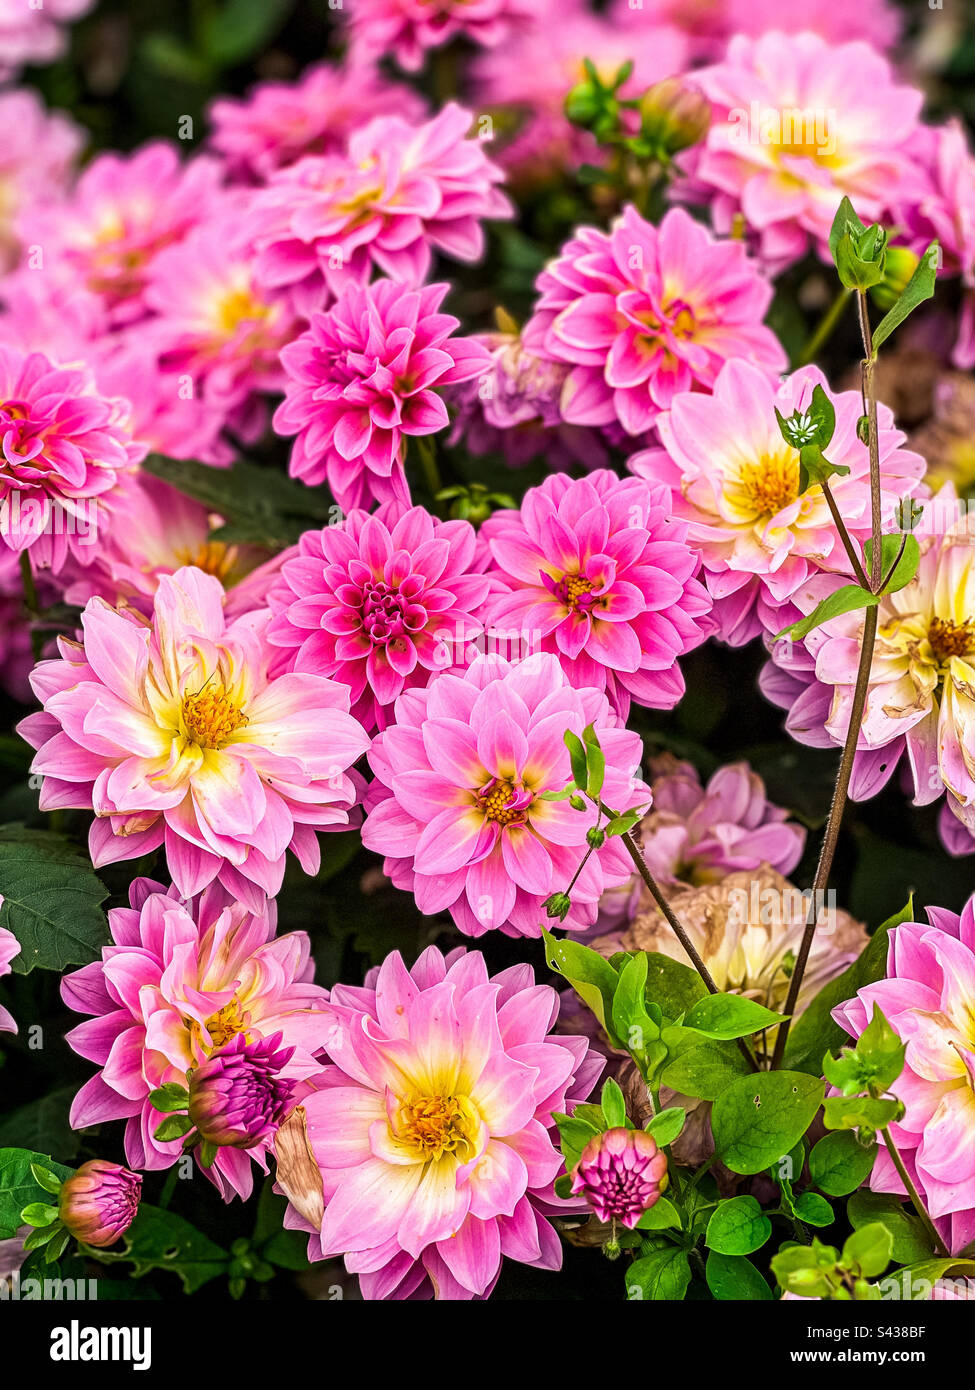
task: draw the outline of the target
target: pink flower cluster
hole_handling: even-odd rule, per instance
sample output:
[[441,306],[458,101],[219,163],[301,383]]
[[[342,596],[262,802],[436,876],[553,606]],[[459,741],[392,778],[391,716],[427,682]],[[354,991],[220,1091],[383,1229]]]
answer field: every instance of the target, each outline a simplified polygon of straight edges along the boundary
[[67,37],[61,26],[80,18],[92,8],[95,0],[44,0],[44,4],[30,4],[22,0],[0,0],[0,80],[9,78],[23,67],[49,64],[61,56],[67,44]]
[[348,16],[353,60],[360,56],[372,61],[391,54],[406,71],[416,71],[422,67],[429,50],[440,47],[461,36],[483,46],[494,47],[506,38],[518,36],[539,10],[551,11],[551,0],[358,0]]

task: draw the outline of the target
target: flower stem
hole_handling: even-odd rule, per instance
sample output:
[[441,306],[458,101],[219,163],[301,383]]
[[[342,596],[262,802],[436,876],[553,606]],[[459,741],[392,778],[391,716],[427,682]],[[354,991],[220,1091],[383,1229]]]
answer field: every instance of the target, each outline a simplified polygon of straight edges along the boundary
[[861,587],[869,590],[871,586],[833,496],[827,479],[823,478],[821,485],[826,501],[857,580]]
[[859,291],[857,298],[859,318],[864,351],[864,357],[861,365],[863,392],[869,424],[869,453],[870,461],[872,549],[870,571],[870,584],[873,592],[879,592],[882,581],[881,567],[882,563],[881,540],[882,522],[878,419],[875,379],[876,357],[873,346],[866,292]]
[[949,1257],[951,1253],[938,1233],[914,1183],[907,1171],[896,1144],[889,1131],[889,1127],[885,1127],[881,1130],[885,1144],[906,1191],[936,1251]]
[[423,436],[415,436],[415,449],[423,475],[426,486],[434,502],[442,487],[442,482],[437,464],[435,448],[430,438]]
[[844,310],[851,291],[842,286],[839,292],[802,349],[796,363],[797,368],[806,365],[813,361],[816,356],[831,336]]
[[34,662],[39,661],[43,645],[43,635],[37,626],[40,615],[40,607],[28,549],[20,551],[19,559],[25,608],[30,622],[32,653]]

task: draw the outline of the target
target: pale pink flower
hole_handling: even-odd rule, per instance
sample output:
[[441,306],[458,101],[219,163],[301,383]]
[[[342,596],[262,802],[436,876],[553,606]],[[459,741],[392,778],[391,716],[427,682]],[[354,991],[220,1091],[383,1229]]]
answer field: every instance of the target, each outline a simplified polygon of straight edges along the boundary
[[267,187],[254,195],[246,230],[257,250],[256,273],[269,289],[288,291],[298,312],[308,316],[351,283],[365,284],[376,270],[397,280],[418,284],[428,276],[434,250],[468,263],[480,259],[484,249],[483,219],[510,217],[512,206],[496,186],[504,175],[485,155],[483,141],[469,135],[472,113],[450,102],[432,120],[416,125],[398,115],[379,116],[353,134],[346,154],[305,158],[273,175]]
[[[815,367],[802,368],[777,385],[747,362],[731,361],[722,369],[711,395],[687,393],[674,399],[672,409],[657,420],[663,447],[632,455],[627,465],[641,477],[667,483],[673,490],[675,512],[688,526],[688,542],[700,555],[721,638],[738,646],[767,630],[776,632],[785,625],[777,612],[819,570],[852,577],[851,567],[819,483],[799,492],[799,453],[783,439],[774,410],[787,417],[808,407],[817,384],[827,391],[836,413],[835,434],[824,452],[831,462],[850,471],[830,478],[831,493],[857,547],[871,535],[869,452],[855,432],[863,408],[859,390],[832,394],[822,373]],[[892,411],[881,404],[878,415],[884,529],[891,530],[899,501],[917,493],[926,468],[921,456],[901,447],[907,437],[895,427]]]
[[712,104],[712,125],[703,143],[689,150],[681,161],[691,175],[693,187],[685,190],[689,199],[709,201],[715,227],[726,232],[740,213],[765,263],[777,271],[800,258],[811,247],[828,260],[828,235],[841,198],[848,195],[863,221],[877,221],[909,191],[917,175],[909,152],[923,98],[922,92],[897,84],[889,63],[864,41],[838,43],[809,32],[791,35],[771,31],[755,39],[737,34],[720,63],[695,71],[694,79]]
[[36,247],[44,262],[30,271],[43,283],[41,292],[56,300],[85,290],[95,297],[108,328],[143,318],[147,310],[144,293],[152,260],[163,248],[181,239],[207,212],[218,196],[221,172],[218,160],[201,155],[183,163],[173,145],[157,140],[128,155],[102,153],[83,171],[72,191],[61,200],[29,208],[18,221],[17,232],[23,246]]
[[18,214],[33,203],[58,196],[64,191],[84,141],[83,131],[62,112],[47,112],[34,90],[24,88],[0,93],[0,126],[5,131],[0,157],[0,270],[7,270],[16,262],[19,248],[15,225]]
[[449,424],[447,409],[436,388],[477,376],[489,362],[486,350],[473,340],[452,336],[460,321],[438,311],[449,286],[444,283],[411,288],[388,279],[361,288],[351,284],[330,311],[313,313],[309,329],[283,350],[281,359],[288,376],[286,398],[273,417],[277,433],[297,435],[290,459],[290,474],[312,485],[326,480],[339,506],[346,510],[378,500],[410,504],[404,469],[404,450],[407,438],[435,433]]
[[550,0],[357,0],[348,12],[352,59],[363,58],[373,61],[391,54],[406,71],[418,71],[423,65],[428,51],[461,36],[485,47],[493,47],[520,34],[539,10],[552,13]]
[[484,624],[502,634],[526,634],[536,649],[556,654],[571,684],[605,690],[613,708],[625,718],[631,701],[656,708],[673,708],[685,690],[677,659],[701,643],[709,633],[709,598],[696,578],[700,560],[687,541],[687,526],[673,518],[669,489],[599,470],[576,482],[559,472],[527,492],[519,511],[498,511],[481,526],[480,536],[488,541],[501,594],[487,607]]
[[[308,937],[301,931],[275,937],[276,915],[273,903],[252,914],[214,883],[192,902],[148,879],[136,879],[130,889],[130,906],[109,911],[112,944],[102,948],[100,959],[64,977],[61,995],[69,1008],[92,1017],[67,1033],[67,1041],[74,1051],[100,1069],[78,1092],[71,1108],[71,1123],[76,1129],[125,1118],[125,1159],[134,1170],[169,1169],[182,1155],[182,1139],[158,1140],[154,1133],[166,1116],[150,1104],[150,1092],[167,1084],[187,1087],[194,1071],[238,1037],[250,1043],[279,1036],[284,1046],[295,1050],[280,1072],[283,1079],[301,1080],[317,1072],[314,1056],[323,1037],[327,991],[314,985]],[[212,1167],[201,1168],[229,1201],[237,1193],[246,1199],[252,1188],[252,1158],[266,1172],[269,1136],[248,1149],[222,1146]]]
[[0,0],[0,79],[9,78],[25,66],[49,65],[64,53],[67,41],[62,25],[76,20],[92,8],[96,0],[43,0],[43,4],[31,3],[27,0]]
[[[369,757],[376,779],[367,796],[369,812],[362,833],[365,846],[386,856],[384,869],[395,885],[413,892],[422,914],[449,911],[458,927],[472,937],[497,928],[509,935],[537,936],[548,922],[543,904],[553,892],[565,890],[587,852],[586,832],[595,822],[595,814],[573,810],[568,801],[545,800],[542,793],[562,790],[572,777],[564,736],[567,729],[579,736],[593,722],[606,758],[606,775],[602,798],[619,813],[649,802],[649,791],[639,779],[640,736],[619,727],[602,692],[592,687],[574,688],[556,657],[541,652],[513,664],[495,655],[480,657],[460,673],[442,673],[424,689],[406,691],[395,704],[395,723],[375,738]],[[566,930],[579,930],[592,923],[602,891],[629,878],[631,863],[618,838],[610,838],[588,861],[574,887]]]
[[604,426],[618,421],[629,435],[644,434],[681,391],[712,388],[722,365],[730,358],[742,357],[771,376],[785,367],[786,357],[774,334],[762,322],[771,299],[771,287],[751,264],[741,243],[719,242],[681,209],[671,209],[656,228],[629,206],[606,233],[591,227],[580,228],[538,278],[539,301],[522,335],[525,346],[543,356],[573,365],[560,396],[562,415],[569,423]]
[[0,345],[0,542],[17,552],[30,548],[33,563],[59,570],[69,553],[82,564],[93,557],[98,500],[115,487],[120,476],[137,465],[145,454],[145,446],[134,442],[127,428],[127,402],[102,398],[87,370],[59,367],[41,353],[28,354]]
[[368,737],[349,713],[349,690],[333,681],[306,673],[269,677],[268,611],[255,611],[227,621],[220,581],[190,566],[159,580],[151,622],[129,609],[117,611],[96,597],[82,613],[83,643],[60,640],[61,659],[41,662],[32,675],[33,691],[46,707],[17,726],[23,737],[38,750],[31,769],[43,775],[40,807],[71,806],[95,810],[88,846],[95,865],[136,858],[163,845],[178,892],[188,898],[215,880],[252,907],[280,889],[287,850],[292,848],[306,872],[316,873],[321,859],[315,832],[347,826],[358,788],[348,769],[368,747]]
[[[552,1115],[587,1097],[603,1065],[583,1037],[548,1034],[560,1007],[552,988],[535,984],[531,966],[519,963],[490,978],[482,954],[457,948],[445,957],[431,945],[409,971],[397,951],[359,989],[337,985],[332,992],[323,1047],[329,1063],[309,1082],[315,1089],[303,1099],[311,1174],[321,1184],[316,1200],[289,1208],[285,1226],[308,1231],[310,1259],[342,1255],[367,1300],[434,1298],[446,1300],[484,1299],[492,1292],[504,1257],[541,1269],[559,1270],[562,1249],[549,1218],[585,1209],[578,1199],[559,1200],[552,1185],[563,1167]],[[278,1147],[278,1180],[287,1195],[292,1172]]]
[[472,526],[466,520],[439,521],[421,507],[405,509],[386,503],[373,516],[355,509],[339,524],[303,533],[295,554],[283,562],[280,578],[268,594],[268,603],[275,617],[268,630],[268,640],[280,649],[289,669],[331,677],[350,688],[353,715],[370,731],[386,726],[392,705],[405,689],[426,685],[433,674],[463,660],[468,645],[483,632],[477,613],[492,589],[492,579],[483,573],[488,560]]
[[[890,1126],[891,1134],[932,1219],[952,1253],[959,1254],[975,1237],[975,1017],[971,1008],[975,990],[975,905],[970,898],[960,916],[940,908],[927,908],[928,925],[912,921],[893,928],[889,934],[887,978],[862,987],[855,998],[833,1010],[833,1018],[855,1037],[860,1037],[878,1006],[906,1047],[904,1070],[889,1090],[907,1107],[903,1118]],[[905,1195],[905,1189],[886,1148],[880,1144],[869,1183],[873,1190]]]
[[351,135],[383,109],[395,109],[402,118],[412,121],[421,120],[427,108],[422,97],[404,84],[388,82],[373,65],[320,63],[309,66],[294,82],[265,82],[257,84],[244,99],[221,97],[210,106],[211,146],[225,159],[231,177],[259,182],[303,156],[343,153]]
[[[0,927],[0,979],[11,972],[11,961],[19,954],[21,949],[19,941],[8,929]],[[8,1010],[0,1004],[0,1032],[18,1032],[17,1024]]]
[[150,265],[144,299],[156,317],[143,328],[158,354],[161,369],[192,380],[195,394],[202,395],[206,408],[218,414],[238,437],[247,442],[264,434],[268,409],[260,394],[283,391],[286,377],[280,361],[281,351],[304,327],[281,297],[271,295],[257,283],[253,259],[240,229],[249,194],[235,194],[225,197],[180,241],[160,251]]

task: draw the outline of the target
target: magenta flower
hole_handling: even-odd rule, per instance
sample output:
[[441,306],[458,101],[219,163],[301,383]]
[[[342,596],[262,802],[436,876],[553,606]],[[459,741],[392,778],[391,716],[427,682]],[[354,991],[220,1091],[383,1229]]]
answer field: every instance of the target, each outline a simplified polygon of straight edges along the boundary
[[13,76],[24,66],[38,66],[50,64],[64,53],[67,41],[61,25],[74,21],[92,8],[95,0],[44,0],[43,4],[30,4],[22,0],[0,0],[0,80]]
[[[276,915],[273,906],[253,915],[214,884],[191,903],[147,879],[137,879],[130,889],[131,906],[108,912],[113,944],[103,948],[101,959],[65,976],[61,995],[69,1008],[92,1017],[68,1033],[67,1040],[76,1053],[99,1066],[99,1072],[79,1090],[71,1109],[71,1122],[75,1129],[125,1118],[125,1157],[132,1168],[153,1170],[171,1167],[182,1155],[182,1139],[157,1140],[154,1133],[166,1117],[149,1102],[150,1093],[165,1085],[189,1087],[194,1072],[240,1037],[245,1047],[271,1039],[275,1048],[295,1049],[278,1071],[279,1082],[301,1080],[318,1070],[313,1055],[321,1045],[327,991],[314,985],[309,942],[304,932],[275,936]],[[213,1165],[202,1168],[228,1201],[235,1192],[246,1198],[252,1187],[251,1158],[264,1169],[268,1135],[264,1130],[250,1148],[221,1147]]]
[[274,414],[274,426],[279,434],[297,434],[290,461],[290,473],[311,485],[327,481],[339,505],[346,510],[367,505],[373,500],[410,503],[403,458],[406,437],[433,434],[449,424],[447,409],[435,388],[477,376],[489,362],[487,351],[472,339],[452,337],[460,321],[437,311],[450,286],[440,283],[412,289],[388,279],[363,287],[349,286],[330,311],[313,314],[310,327],[280,354],[288,376],[285,401]]
[[142,1176],[116,1164],[102,1160],[92,1160],[85,1163],[61,1185],[59,1200],[59,1216],[62,1224],[76,1239],[89,1246],[101,1248],[113,1245],[129,1227],[137,1214],[141,1194]]
[[295,556],[285,559],[280,578],[267,597],[275,617],[268,630],[268,641],[283,649],[289,669],[331,677],[350,688],[353,714],[369,732],[387,725],[392,705],[405,689],[426,685],[431,675],[463,660],[467,645],[483,632],[476,614],[492,589],[492,579],[483,573],[488,558],[469,523],[459,520],[440,522],[420,506],[407,510],[385,503],[374,516],[355,509],[340,524],[302,535]]
[[[711,394],[685,393],[657,421],[663,447],[632,455],[627,465],[641,477],[672,487],[675,514],[687,524],[688,543],[700,554],[721,638],[737,647],[766,630],[780,631],[779,609],[819,570],[852,577],[851,567],[818,483],[799,494],[799,452],[784,441],[775,414],[776,408],[787,417],[809,405],[816,384],[829,391],[825,376],[815,367],[802,368],[777,385],[747,362],[731,361],[723,367]],[[831,490],[855,544],[871,536],[869,452],[855,432],[863,404],[858,390],[829,395],[836,412],[836,429],[827,454],[832,463],[849,469],[849,475],[831,478]],[[878,416],[884,523],[891,530],[895,509],[903,498],[915,494],[926,469],[922,457],[901,447],[905,439],[888,408],[881,405]]]
[[307,317],[352,283],[363,286],[376,270],[397,280],[417,284],[428,276],[434,250],[463,261],[476,261],[483,253],[482,219],[510,217],[511,206],[496,185],[504,176],[486,157],[481,140],[468,137],[472,114],[450,102],[430,121],[417,126],[397,115],[378,117],[351,136],[347,154],[305,158],[274,175],[266,189],[255,195],[247,229],[257,249],[257,275],[268,288],[288,291],[298,312]]
[[267,1145],[292,1106],[296,1079],[283,1076],[283,1071],[294,1055],[294,1047],[281,1047],[282,1033],[248,1043],[246,1033],[238,1032],[230,1043],[216,1051],[189,1074],[188,1116],[202,1141],[215,1146],[247,1149]]
[[[539,0],[358,0],[349,15],[352,56],[374,61],[391,54],[403,69],[417,72],[423,65],[427,51],[463,37],[483,46],[493,47],[523,30],[539,10]],[[550,10],[550,0],[542,0],[542,9]]]
[[[316,1088],[304,1100],[308,1146],[322,1177],[316,1205],[290,1209],[285,1225],[310,1231],[309,1255],[313,1260],[343,1253],[367,1300],[423,1298],[466,1300],[487,1298],[497,1280],[503,1256],[541,1269],[560,1269],[562,1248],[548,1217],[580,1210],[581,1202],[556,1198],[552,1185],[562,1167],[552,1115],[587,1097],[603,1065],[584,1038],[548,1034],[558,1011],[558,994],[548,986],[535,985],[531,967],[520,963],[490,978],[482,954],[457,948],[445,957],[431,945],[409,971],[395,951],[360,989],[337,985],[332,994],[324,1049],[329,1061],[310,1084]],[[278,1151],[278,1178],[287,1195],[290,1185]]]
[[87,370],[57,367],[41,353],[24,354],[0,344],[0,541],[18,553],[30,547],[35,564],[60,570],[69,554],[83,564],[93,558],[97,534],[98,499],[114,488],[121,474],[137,465],[147,450],[133,441],[126,427],[127,403],[100,397]]
[[[545,899],[568,885],[588,850],[586,834],[596,817],[575,811],[567,801],[544,800],[542,793],[561,790],[572,778],[564,734],[568,728],[578,735],[593,722],[606,758],[605,803],[621,812],[649,802],[649,791],[638,777],[641,749],[640,736],[619,727],[601,690],[574,686],[555,656],[539,653],[512,664],[500,656],[481,656],[461,673],[442,673],[424,689],[405,692],[395,704],[395,723],[375,738],[369,757],[376,779],[368,794],[369,813],[362,832],[365,846],[386,856],[385,871],[396,886],[412,891],[423,914],[449,911],[459,929],[474,937],[496,928],[510,935],[538,936],[546,921]],[[601,892],[629,878],[631,863],[615,837],[591,856],[573,889],[566,930],[578,930],[593,923]]]
[[[952,1253],[960,1253],[975,1237],[975,1017],[971,1008],[975,990],[975,900],[969,900],[960,916],[937,907],[926,910],[930,925],[910,921],[890,930],[886,978],[862,987],[855,998],[833,1010],[833,1017],[856,1038],[860,1036],[878,1006],[906,1046],[905,1069],[890,1089],[907,1107],[903,1118],[889,1129],[933,1220]],[[887,1150],[880,1145],[869,1184],[874,1191],[906,1193]]]
[[786,357],[774,334],[762,322],[771,299],[771,287],[753,267],[741,243],[719,242],[681,209],[670,209],[657,229],[628,206],[607,233],[583,226],[538,278],[539,302],[522,335],[525,346],[541,355],[572,365],[560,398],[563,417],[571,423],[605,426],[618,421],[629,435],[644,434],[681,391],[712,388],[723,363],[734,356],[752,363],[771,378],[786,366]]
[[54,299],[85,291],[95,296],[110,327],[140,319],[145,313],[144,293],[150,264],[161,249],[181,239],[203,217],[218,195],[221,172],[217,160],[199,156],[183,164],[175,147],[161,141],[150,143],[130,155],[101,154],[84,170],[70,194],[60,202],[32,208],[21,220],[18,230],[22,243],[43,248],[45,293]]
[[[19,942],[12,932],[5,928],[0,928],[0,979],[11,972],[11,962],[20,952],[21,948]],[[0,1032],[18,1032],[17,1025],[13,1017],[6,1008],[0,1005]]]
[[303,673],[269,677],[268,612],[253,612],[228,621],[223,608],[224,591],[216,578],[190,566],[160,580],[151,621],[93,598],[82,615],[83,644],[60,641],[61,659],[41,662],[31,682],[45,709],[20,722],[19,733],[38,750],[31,768],[44,776],[40,807],[71,806],[95,810],[88,846],[95,865],[135,858],[164,845],[171,875],[181,895],[189,898],[216,879],[253,909],[281,887],[287,849],[293,849],[306,873],[316,873],[321,859],[315,831],[347,826],[358,786],[347,770],[368,747],[367,734],[350,714],[348,689],[322,677]]
[[613,0],[608,11],[613,24],[623,30],[632,46],[662,24],[679,26],[687,35],[697,56],[712,60],[722,57],[729,39],[735,34],[758,36],[770,30],[792,33],[804,30],[817,34],[835,44],[863,38],[881,50],[895,44],[902,25],[900,12],[892,0],[865,0],[854,8],[839,9],[831,0],[802,0],[801,4],[783,5],[780,0],[656,0],[638,5],[630,0]]
[[279,169],[294,163],[304,155],[343,154],[350,136],[380,110],[393,109],[404,119],[418,122],[427,110],[423,98],[406,84],[388,82],[373,65],[317,63],[305,69],[295,82],[260,82],[242,99],[222,97],[212,103],[209,113],[212,130],[209,143],[222,156],[232,177],[261,183]]
[[625,718],[631,699],[654,708],[671,708],[685,692],[677,658],[700,644],[708,634],[708,596],[695,578],[700,560],[687,543],[687,526],[671,517],[671,501],[667,488],[619,478],[608,470],[600,470],[577,482],[560,473],[528,492],[519,511],[498,511],[483,524],[480,535],[488,541],[499,585],[506,591],[488,605],[484,619],[488,628],[531,635],[534,644],[558,657],[571,683],[605,690],[614,709]]
[[692,177],[687,197],[710,202],[715,227],[727,232],[739,213],[757,244],[763,262],[776,271],[799,259],[811,247],[828,260],[828,235],[841,198],[848,195],[863,220],[875,222],[912,190],[918,176],[909,152],[923,98],[920,91],[897,84],[889,63],[865,42],[837,42],[809,32],[788,35],[773,30],[755,39],[736,34],[720,63],[695,71],[694,78],[712,104],[712,124],[704,143],[688,151],[681,161]]
[[619,1223],[628,1229],[635,1227],[641,1216],[657,1202],[666,1186],[667,1158],[650,1135],[641,1130],[615,1128],[593,1136],[586,1145],[574,1171],[571,1192],[583,1195],[601,1222]]
[[[64,191],[83,143],[83,132],[61,112],[47,112],[33,89],[25,88],[0,93],[0,125],[6,132],[0,157],[0,270],[8,270],[16,261],[19,249],[16,227],[17,216],[33,202],[56,197]],[[0,56],[3,50],[2,21],[0,17]]]

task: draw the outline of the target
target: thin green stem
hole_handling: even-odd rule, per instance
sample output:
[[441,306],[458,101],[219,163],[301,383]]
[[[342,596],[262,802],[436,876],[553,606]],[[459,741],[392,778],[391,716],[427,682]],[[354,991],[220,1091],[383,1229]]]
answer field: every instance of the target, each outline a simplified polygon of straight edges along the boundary
[[434,500],[442,489],[442,482],[437,463],[435,448],[430,438],[426,436],[415,436],[415,449],[427,489]]
[[869,447],[871,494],[871,526],[872,544],[870,574],[870,585],[873,592],[880,592],[882,580],[881,566],[882,562],[882,512],[878,417],[875,381],[876,358],[873,346],[866,292],[860,291],[857,296],[858,312],[864,351],[864,357],[861,365],[863,390],[869,424]]
[[797,368],[806,365],[812,361],[832,335],[842,315],[851,292],[847,287],[842,287],[801,350],[796,363]]
[[888,1126],[881,1130],[888,1151],[911,1201],[927,1233],[932,1241],[934,1249],[945,1256],[950,1256],[951,1253],[938,1233],[914,1183],[907,1171],[895,1142],[890,1134]]
[[158,1205],[160,1209],[167,1209],[169,1205],[175,1190],[178,1177],[178,1166],[173,1166],[168,1173],[159,1200]]
[[40,615],[40,607],[28,549],[20,551],[19,559],[25,608],[30,622],[32,653],[34,662],[39,661],[43,646],[43,635],[38,626]]

